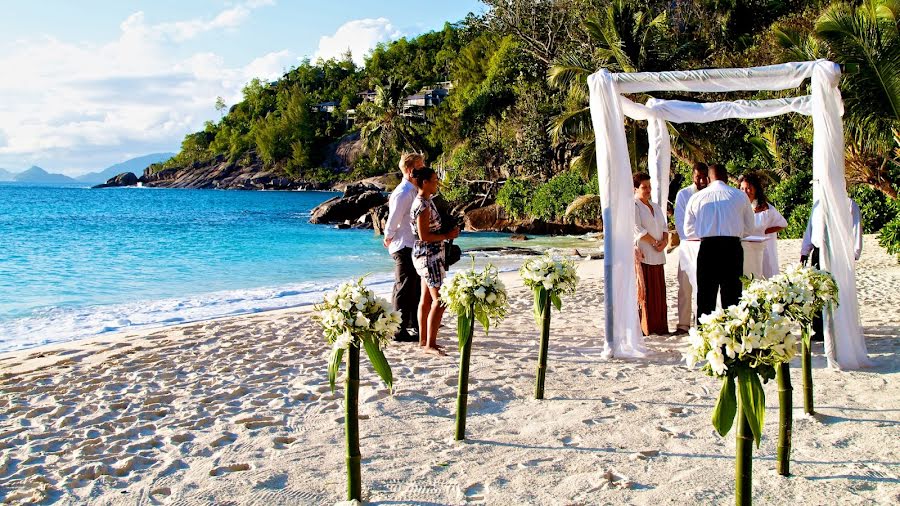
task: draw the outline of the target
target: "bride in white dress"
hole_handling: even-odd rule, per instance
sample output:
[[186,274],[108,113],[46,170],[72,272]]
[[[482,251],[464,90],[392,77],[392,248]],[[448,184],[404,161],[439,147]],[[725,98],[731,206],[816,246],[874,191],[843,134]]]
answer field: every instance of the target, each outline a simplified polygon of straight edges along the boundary
[[740,177],[740,188],[748,197],[753,207],[757,234],[766,236],[765,246],[763,254],[763,278],[770,278],[779,272],[779,263],[777,251],[777,233],[787,227],[787,223],[785,219],[775,207],[768,202],[758,174],[751,173]]

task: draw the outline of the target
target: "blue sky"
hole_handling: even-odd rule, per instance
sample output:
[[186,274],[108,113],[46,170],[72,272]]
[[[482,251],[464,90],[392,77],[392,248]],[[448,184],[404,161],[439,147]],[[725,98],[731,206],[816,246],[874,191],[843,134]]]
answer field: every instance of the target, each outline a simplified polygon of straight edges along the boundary
[[80,1],[46,0],[0,0],[0,145],[0,167],[19,171],[35,164],[51,171],[75,175],[105,167],[132,157],[159,151],[177,151],[184,134],[201,128],[206,120],[219,118],[213,104],[219,95],[230,105],[239,99],[241,88],[252,78],[274,79],[305,57],[332,57],[350,48],[358,62],[376,43],[442,28],[445,21],[459,21],[469,12],[483,13],[485,6],[476,0],[456,0],[444,2],[382,1],[232,0]]

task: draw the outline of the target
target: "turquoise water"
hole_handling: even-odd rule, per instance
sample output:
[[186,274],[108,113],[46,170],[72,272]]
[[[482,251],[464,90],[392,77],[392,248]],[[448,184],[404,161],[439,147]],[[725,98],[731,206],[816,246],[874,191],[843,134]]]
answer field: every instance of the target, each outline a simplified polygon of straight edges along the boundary
[[[0,183],[0,351],[87,337],[115,331],[185,322],[313,303],[339,282],[371,272],[367,282],[383,294],[390,292],[392,261],[372,230],[342,230],[307,223],[311,208],[336,194],[323,192],[257,192],[134,188],[91,189],[70,186],[42,187]],[[464,248],[510,244],[502,234],[464,234],[457,242]]]

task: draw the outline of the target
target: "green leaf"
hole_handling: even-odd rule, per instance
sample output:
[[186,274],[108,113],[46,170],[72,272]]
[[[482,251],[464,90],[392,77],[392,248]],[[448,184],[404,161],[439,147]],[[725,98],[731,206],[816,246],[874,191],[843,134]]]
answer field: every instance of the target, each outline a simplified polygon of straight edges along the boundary
[[332,352],[329,359],[328,372],[328,377],[332,394],[335,389],[335,384],[337,375],[342,359],[344,349],[339,349]]
[[756,372],[741,367],[738,371],[738,396],[741,407],[750,425],[757,447],[759,447],[764,420],[765,410],[765,402],[764,391]]
[[553,305],[558,311],[561,310],[561,300],[558,294],[554,292],[551,292],[550,297],[550,299]]
[[363,343],[367,354],[375,370],[387,386],[389,390],[392,390],[392,385],[393,381],[391,369],[382,351],[373,339],[363,339]]
[[542,318],[543,308],[546,299],[545,294],[545,289],[541,286],[537,286],[533,288],[534,294],[535,305],[534,306],[534,316],[536,325],[540,326],[542,323]]
[[460,352],[471,337],[471,316],[467,312],[463,312],[458,315],[457,330]]
[[714,409],[712,419],[712,423],[714,427],[721,436],[725,436],[730,430],[733,424],[735,418],[737,407],[736,395],[734,381],[733,377],[729,376],[724,379],[717,403]]
[[486,334],[489,332],[490,326],[490,322],[486,311],[483,308],[475,311],[475,316],[478,322],[482,325],[484,329]]

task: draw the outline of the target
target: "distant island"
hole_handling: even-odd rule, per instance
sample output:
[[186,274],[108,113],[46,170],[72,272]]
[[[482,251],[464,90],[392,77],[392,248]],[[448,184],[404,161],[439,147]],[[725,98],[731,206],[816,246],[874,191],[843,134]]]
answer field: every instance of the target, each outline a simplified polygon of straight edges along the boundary
[[77,184],[80,182],[62,174],[50,173],[38,166],[33,166],[28,169],[19,173],[12,173],[9,181],[23,183],[52,184]]
[[93,185],[107,182],[111,178],[124,172],[141,172],[150,165],[170,159],[176,153],[154,153],[133,158],[113,165],[99,171],[91,172],[73,178],[62,174],[52,173],[38,166],[33,166],[21,172],[5,168],[0,168],[0,182],[10,182],[40,184],[88,184]]
[[118,163],[96,172],[92,172],[75,177],[75,179],[81,182],[91,184],[97,184],[104,183],[118,175],[125,172],[131,172],[140,173],[150,165],[166,161],[175,155],[175,153],[164,152],[166,153],[155,153],[141,156]]

